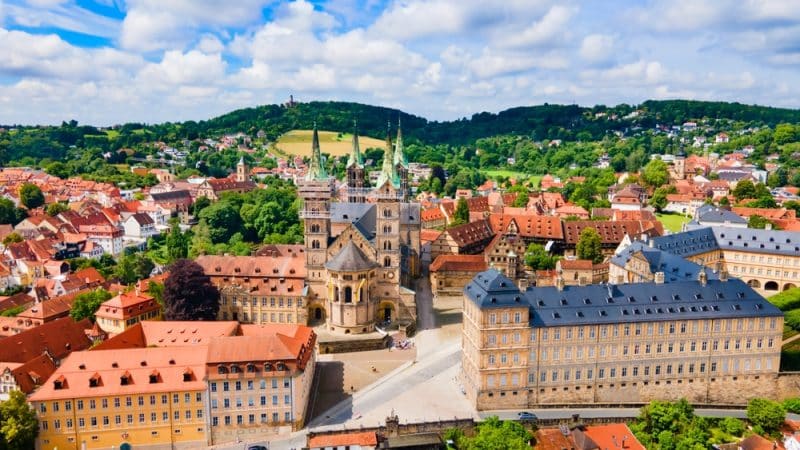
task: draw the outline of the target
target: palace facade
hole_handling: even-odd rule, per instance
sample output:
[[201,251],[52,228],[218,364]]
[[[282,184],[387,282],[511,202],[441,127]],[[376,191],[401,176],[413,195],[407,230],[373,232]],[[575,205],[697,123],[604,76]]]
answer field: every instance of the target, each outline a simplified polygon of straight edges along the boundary
[[553,286],[518,289],[513,281],[493,268],[477,275],[465,289],[463,323],[462,380],[467,395],[478,410],[534,407],[549,404],[624,403],[641,404],[655,399],[672,400],[684,397],[695,403],[742,404],[753,396],[780,397],[798,389],[780,388],[779,371],[783,324],[783,314],[740,279],[729,279],[722,273],[720,279],[710,280],[702,270],[696,280],[662,281],[616,285],[566,286],[562,278]]

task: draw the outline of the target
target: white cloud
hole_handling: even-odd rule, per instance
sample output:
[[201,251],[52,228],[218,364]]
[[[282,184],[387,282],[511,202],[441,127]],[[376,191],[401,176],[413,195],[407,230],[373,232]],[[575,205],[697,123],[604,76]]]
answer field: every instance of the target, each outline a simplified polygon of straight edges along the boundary
[[614,44],[614,40],[611,36],[600,34],[592,34],[585,37],[582,41],[579,51],[581,58],[590,62],[602,62],[607,61],[613,52]]
[[17,25],[34,28],[39,27],[53,27],[95,36],[106,37],[114,37],[119,29],[119,22],[104,16],[96,14],[75,4],[59,0],[36,0],[21,4],[4,3],[0,0],[0,26],[4,23],[3,19],[5,15],[6,21]]
[[253,23],[261,17],[261,10],[270,0],[238,0],[234,1],[218,0],[126,0],[127,12],[122,24],[120,43],[124,48],[146,52],[178,47],[182,48],[194,39],[194,33],[200,29],[224,30],[225,27],[236,26],[245,26]]
[[577,9],[560,5],[555,5],[540,19],[535,21],[520,32],[516,33],[509,33],[503,43],[508,46],[521,47],[551,45],[565,38],[568,22],[577,11]]
[[167,89],[175,85],[203,85],[214,84],[223,80],[226,65],[219,53],[213,54],[205,54],[197,50],[193,50],[186,53],[172,50],[165,53],[161,62],[149,64],[141,70],[137,77],[145,86],[155,86]]

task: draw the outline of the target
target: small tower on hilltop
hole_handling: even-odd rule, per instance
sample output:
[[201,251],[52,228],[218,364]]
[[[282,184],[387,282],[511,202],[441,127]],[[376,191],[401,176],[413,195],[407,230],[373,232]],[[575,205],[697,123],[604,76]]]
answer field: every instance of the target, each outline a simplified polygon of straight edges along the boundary
[[244,182],[248,180],[248,167],[243,158],[242,156],[236,166],[236,182]]

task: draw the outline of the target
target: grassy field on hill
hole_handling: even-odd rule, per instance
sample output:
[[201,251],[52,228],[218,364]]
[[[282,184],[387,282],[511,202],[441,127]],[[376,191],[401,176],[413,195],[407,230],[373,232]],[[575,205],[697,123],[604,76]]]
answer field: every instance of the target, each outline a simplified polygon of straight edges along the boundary
[[494,178],[498,177],[513,178],[519,180],[529,180],[534,185],[538,184],[542,177],[541,175],[531,175],[521,172],[503,169],[490,169],[481,171],[489,178]]
[[[292,130],[282,135],[277,141],[275,145],[281,151],[289,155],[293,155],[310,156],[311,152],[312,130]],[[340,134],[336,132],[328,131],[318,131],[321,151],[336,156],[349,154],[352,147],[352,134]],[[369,148],[384,148],[385,142],[381,140],[363,136],[359,136],[359,141],[362,152]]]
[[680,232],[682,229],[682,225],[690,221],[690,218],[680,214],[668,213],[657,213],[656,215],[659,221],[663,224],[664,228],[674,233]]

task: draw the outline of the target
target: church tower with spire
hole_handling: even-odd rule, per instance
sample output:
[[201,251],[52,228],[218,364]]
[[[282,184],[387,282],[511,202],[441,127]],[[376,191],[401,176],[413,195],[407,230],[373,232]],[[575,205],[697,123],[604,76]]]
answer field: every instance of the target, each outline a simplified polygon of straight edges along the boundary
[[398,177],[400,194],[401,194],[401,201],[407,202],[410,195],[410,190],[408,178],[409,175],[408,162],[404,152],[401,121],[400,117],[398,117],[398,126],[397,135],[393,160],[394,167]]
[[236,182],[243,182],[248,181],[248,168],[245,162],[242,156],[236,166]]
[[354,122],[354,128],[352,142],[352,149],[346,167],[346,171],[348,194],[348,201],[352,203],[365,203],[365,170],[359,144],[357,126]]
[[326,273],[324,264],[327,258],[327,251],[331,235],[331,226],[330,215],[335,179],[327,174],[321,154],[316,124],[314,123],[311,161],[304,179],[298,182],[298,192],[303,201],[303,208],[301,212],[301,217],[304,221],[305,250],[307,273],[307,280],[310,290],[309,294],[312,300],[316,297],[325,298],[325,283]]

